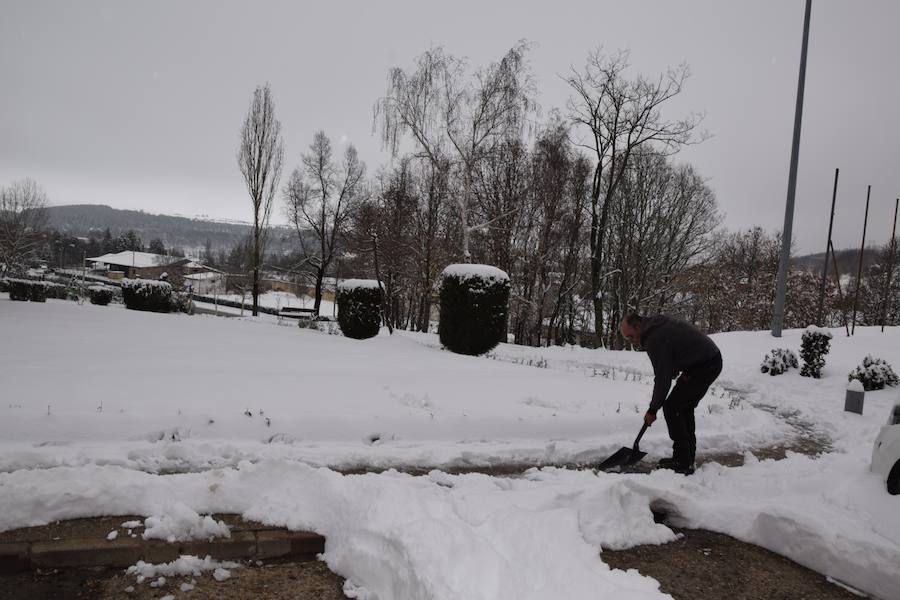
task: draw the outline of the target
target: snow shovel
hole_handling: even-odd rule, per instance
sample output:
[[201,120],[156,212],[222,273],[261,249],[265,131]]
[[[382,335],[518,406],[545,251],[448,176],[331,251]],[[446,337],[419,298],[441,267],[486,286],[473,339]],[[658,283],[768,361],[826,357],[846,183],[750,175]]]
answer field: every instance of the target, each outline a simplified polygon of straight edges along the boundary
[[645,422],[636,438],[632,448],[624,447],[621,448],[608,458],[598,465],[598,470],[607,471],[616,467],[622,467],[634,464],[646,456],[646,452],[640,451],[639,446],[640,441],[648,426]]

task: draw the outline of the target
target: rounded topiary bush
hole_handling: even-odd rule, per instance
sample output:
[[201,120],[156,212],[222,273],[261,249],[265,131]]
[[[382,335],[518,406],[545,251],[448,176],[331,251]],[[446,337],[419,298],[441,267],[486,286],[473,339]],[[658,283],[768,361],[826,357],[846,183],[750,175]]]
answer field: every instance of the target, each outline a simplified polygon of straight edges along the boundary
[[123,301],[128,309],[159,312],[170,312],[171,308],[172,285],[166,282],[152,280],[122,279],[122,289]]
[[900,384],[900,379],[889,363],[883,359],[874,357],[867,355],[863,360],[862,364],[849,373],[848,378],[849,381],[857,380],[861,382],[865,391],[879,390],[883,389],[887,386],[894,387]]
[[27,283],[29,298],[30,301],[35,302],[46,302],[48,295],[48,290],[51,285],[41,281],[29,281]]
[[10,300],[19,301],[28,301],[30,296],[30,282],[26,280],[16,279],[8,279],[7,284]]
[[829,330],[810,325],[804,332],[802,336],[801,349],[801,357],[804,363],[802,368],[800,374],[805,377],[821,378],[821,374],[825,364],[825,357],[830,350],[830,343],[832,335]]
[[377,280],[352,279],[340,282],[338,286],[337,302],[338,310],[338,323],[343,334],[347,337],[358,339],[366,339],[376,336],[380,330],[381,318],[382,290]]
[[111,302],[115,295],[115,291],[112,287],[101,285],[97,285],[88,287],[88,292],[91,303],[96,305],[105,306]]
[[485,265],[455,264],[443,270],[440,294],[440,308],[439,335],[441,343],[448,349],[457,353],[471,355],[483,354],[505,340],[507,327],[507,312],[510,288],[509,275],[496,267]]

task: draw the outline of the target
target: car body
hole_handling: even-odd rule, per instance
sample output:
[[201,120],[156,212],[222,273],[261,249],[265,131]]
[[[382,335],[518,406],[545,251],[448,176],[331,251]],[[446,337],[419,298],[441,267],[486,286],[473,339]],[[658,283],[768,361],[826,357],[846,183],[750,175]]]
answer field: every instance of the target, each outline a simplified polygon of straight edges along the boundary
[[900,494],[900,399],[899,397],[892,408],[887,422],[881,429],[874,443],[870,470],[886,481],[888,492],[892,494]]

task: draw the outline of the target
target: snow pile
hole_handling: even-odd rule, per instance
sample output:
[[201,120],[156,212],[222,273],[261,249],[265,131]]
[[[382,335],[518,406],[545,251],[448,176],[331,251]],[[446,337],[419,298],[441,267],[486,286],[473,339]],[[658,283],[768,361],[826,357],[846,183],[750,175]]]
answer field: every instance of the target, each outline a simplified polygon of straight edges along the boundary
[[170,542],[198,539],[207,539],[219,537],[231,538],[230,529],[223,521],[215,521],[210,515],[202,516],[182,503],[176,503],[168,507],[164,515],[147,517],[144,522],[145,531],[142,535],[142,539],[162,539]]
[[[751,461],[739,469],[707,464],[689,479],[661,469],[648,475],[617,475],[558,469],[531,470],[521,478],[499,478],[476,474],[453,476],[438,471],[418,478],[393,472],[350,476],[282,461],[242,464],[236,469],[163,476],[99,466],[1,474],[0,485],[11,492],[0,497],[0,526],[7,527],[11,518],[33,522],[55,520],[63,507],[56,501],[66,491],[65,511],[85,515],[132,511],[165,503],[174,490],[197,512],[238,512],[248,519],[296,530],[315,530],[327,538],[325,560],[330,568],[377,598],[428,600],[517,598],[527,600],[558,598],[606,597],[624,600],[662,598],[655,581],[633,572],[611,570],[603,563],[601,550],[670,542],[676,537],[668,527],[654,522],[651,508],[666,512],[674,524],[716,530],[771,549],[831,577],[885,599],[892,597],[900,555],[900,522],[896,518],[896,500],[883,492],[883,482],[869,473],[863,451],[852,454],[833,453],[817,460],[795,454],[782,461]],[[152,570],[145,577],[171,576],[173,570]]]
[[861,381],[858,379],[851,378],[848,384],[846,389],[849,391],[858,392],[864,392],[865,389]]
[[509,275],[504,271],[494,266],[477,264],[451,264],[444,269],[442,273],[442,277],[454,277],[462,281],[472,278],[478,278],[487,281],[494,281],[498,282],[509,281]]
[[207,556],[202,559],[193,555],[181,555],[177,560],[167,563],[154,564],[141,561],[127,568],[126,574],[135,576],[139,584],[147,580],[160,578],[180,576],[189,576],[196,577],[200,576],[205,572],[213,571],[214,573],[220,571],[227,572],[228,569],[234,569],[242,567],[239,563],[227,561],[219,561]]

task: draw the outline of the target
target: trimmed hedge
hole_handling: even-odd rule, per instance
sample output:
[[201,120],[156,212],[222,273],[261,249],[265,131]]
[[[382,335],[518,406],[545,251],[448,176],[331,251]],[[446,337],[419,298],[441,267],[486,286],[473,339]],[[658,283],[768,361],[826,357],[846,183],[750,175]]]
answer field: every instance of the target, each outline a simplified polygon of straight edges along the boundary
[[88,289],[88,293],[91,303],[100,306],[106,306],[111,302],[115,295],[115,289],[108,286],[98,285],[100,286],[90,286]]
[[376,280],[344,280],[339,284],[337,297],[338,315],[338,323],[343,334],[347,337],[355,339],[367,339],[378,335],[381,323],[382,291]]
[[442,344],[448,349],[456,353],[471,355],[479,355],[489,351],[506,338],[510,286],[508,274],[498,268],[486,265],[464,265],[449,265],[443,272],[440,294],[440,307],[439,337]]
[[45,282],[38,282],[43,284],[44,288],[45,297],[49,298],[67,300],[69,299],[69,290],[68,286],[62,284],[43,281]]
[[30,282],[26,280],[14,279],[7,279],[6,282],[8,289],[10,300],[19,301],[28,301],[30,296]]
[[825,329],[814,326],[809,326],[804,332],[802,336],[801,351],[801,357],[804,362],[800,375],[806,377],[821,378],[821,374],[825,364],[825,357],[830,350],[830,343],[832,336],[831,332]]
[[172,286],[167,282],[153,280],[123,279],[122,284],[123,301],[128,309],[157,312],[170,312],[172,308]]
[[20,301],[45,302],[48,296],[56,298],[58,294],[56,287],[62,287],[64,292],[66,287],[41,281],[22,279],[15,279],[9,278],[6,282],[11,300]]
[[862,384],[865,391],[879,390],[885,388],[886,386],[895,387],[900,383],[900,379],[886,360],[867,355],[864,359],[862,364],[849,373],[848,380],[859,380]]

